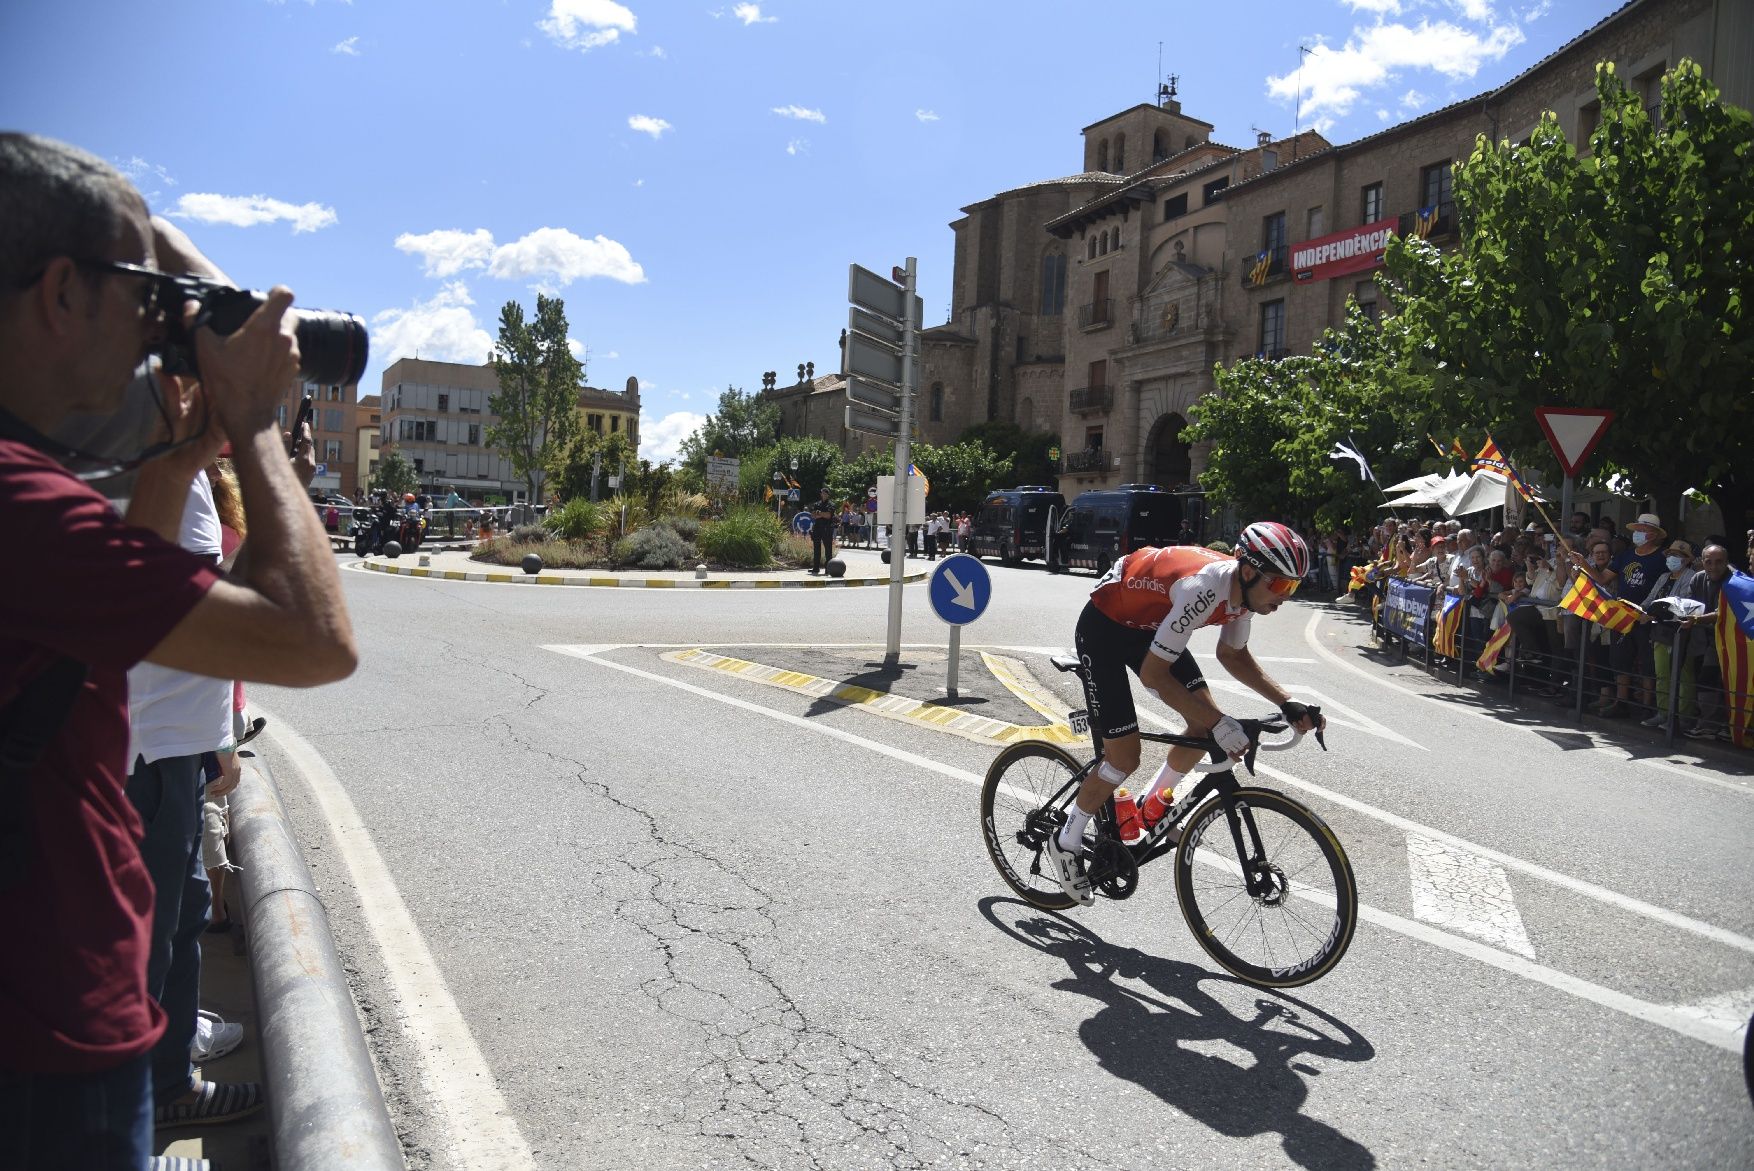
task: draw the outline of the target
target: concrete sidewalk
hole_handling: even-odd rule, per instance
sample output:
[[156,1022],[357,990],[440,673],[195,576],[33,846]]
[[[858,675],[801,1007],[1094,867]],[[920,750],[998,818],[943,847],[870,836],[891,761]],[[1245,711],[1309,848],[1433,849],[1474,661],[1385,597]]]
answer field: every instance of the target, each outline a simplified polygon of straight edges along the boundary
[[[516,568],[472,560],[466,551],[440,551],[406,554],[394,560],[376,554],[360,562],[368,571],[414,577],[516,584],[558,585],[631,588],[712,589],[843,588],[888,585],[891,567],[882,561],[880,549],[836,549],[835,556],[846,564],[846,576],[811,575],[806,568],[763,570],[709,570],[703,578],[691,570],[669,571],[644,570],[614,571],[599,569],[543,569],[538,575],[526,575]],[[936,562],[914,556],[906,560],[904,582],[924,581]]]

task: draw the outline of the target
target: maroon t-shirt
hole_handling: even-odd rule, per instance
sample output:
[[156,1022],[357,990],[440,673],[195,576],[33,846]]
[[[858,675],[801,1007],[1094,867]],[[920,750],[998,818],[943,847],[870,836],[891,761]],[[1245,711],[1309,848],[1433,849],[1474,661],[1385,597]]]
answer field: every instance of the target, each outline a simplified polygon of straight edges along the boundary
[[65,723],[28,780],[32,858],[24,881],[0,892],[0,1064],[29,1073],[76,1073],[108,1069],[149,1049],[165,1028],[165,1016],[144,987],[154,891],[137,848],[143,827],[125,793],[129,731],[126,676],[198,603],[219,576],[207,561],[122,520],[104,499],[33,448],[0,439],[0,515],[5,515],[12,553],[0,573],[0,708],[59,656],[71,657],[89,666],[88,678]]

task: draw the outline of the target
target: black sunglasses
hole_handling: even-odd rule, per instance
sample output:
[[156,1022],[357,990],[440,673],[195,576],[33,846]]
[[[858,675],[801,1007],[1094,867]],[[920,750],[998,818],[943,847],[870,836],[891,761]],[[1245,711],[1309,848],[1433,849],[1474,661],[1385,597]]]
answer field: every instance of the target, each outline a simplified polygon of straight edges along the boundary
[[83,268],[112,275],[124,275],[142,278],[141,308],[149,314],[164,307],[165,291],[170,287],[171,275],[148,267],[125,262],[103,261],[75,258],[75,264]]

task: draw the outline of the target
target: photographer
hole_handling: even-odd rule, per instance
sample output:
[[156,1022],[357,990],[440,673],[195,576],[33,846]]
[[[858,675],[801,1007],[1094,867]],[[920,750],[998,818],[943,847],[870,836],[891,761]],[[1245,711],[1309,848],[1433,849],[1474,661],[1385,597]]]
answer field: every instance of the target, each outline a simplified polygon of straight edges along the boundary
[[[289,291],[279,288],[224,337],[203,326],[157,269],[159,242],[139,193],[109,165],[82,151],[44,138],[0,133],[0,499],[39,572],[13,571],[0,615],[0,735],[16,764],[0,783],[0,1126],[26,1165],[139,1170],[150,1156],[152,1109],[148,1054],[165,1031],[166,1015],[147,993],[147,955],[154,896],[137,847],[142,827],[122,788],[128,769],[127,670],[143,661],[211,677],[310,686],[344,678],[358,659],[333,556],[291,468],[274,421],[275,406],[300,364]],[[135,369],[169,336],[190,338],[201,386],[171,385],[172,448],[141,468],[126,520],[56,460],[72,453],[48,436],[70,411],[116,412]],[[241,581],[223,580],[213,563],[156,535],[178,527],[196,471],[209,463],[228,435],[252,524],[250,563]]]

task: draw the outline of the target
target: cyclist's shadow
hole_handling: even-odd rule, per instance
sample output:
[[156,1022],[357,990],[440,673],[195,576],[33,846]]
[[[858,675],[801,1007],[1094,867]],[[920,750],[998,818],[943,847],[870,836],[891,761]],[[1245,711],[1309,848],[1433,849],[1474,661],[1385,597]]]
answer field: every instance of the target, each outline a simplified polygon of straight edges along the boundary
[[[1080,1038],[1105,1069],[1148,1090],[1170,1105],[1221,1134],[1239,1139],[1276,1131],[1290,1160],[1309,1168],[1370,1168],[1377,1160],[1367,1148],[1325,1122],[1300,1113],[1309,1091],[1301,1073],[1317,1077],[1319,1070],[1293,1061],[1300,1055],[1343,1061],[1369,1061],[1375,1048],[1355,1030],[1323,1012],[1282,993],[1265,993],[1213,970],[1108,944],[1074,921],[1011,898],[989,897],[979,903],[982,914],[1000,930],[1066,961],[1072,972],[1052,987],[1087,995],[1102,1006],[1079,1027]],[[1238,1016],[1201,988],[1209,980],[1248,990],[1255,995],[1253,1019]],[[1224,1041],[1250,1053],[1255,1061],[1249,1068],[1187,1047],[1187,1042]],[[1123,984],[1116,977],[1145,984],[1148,992]]]

